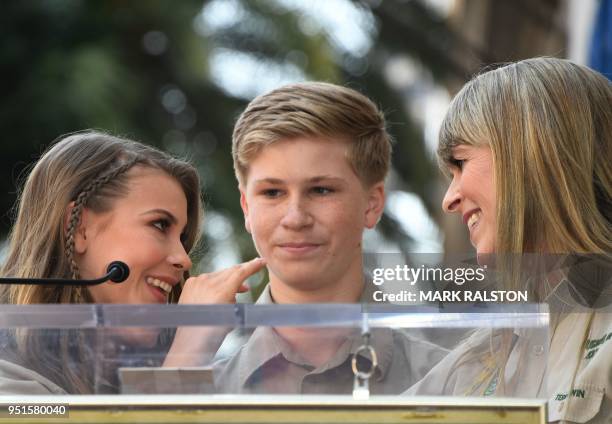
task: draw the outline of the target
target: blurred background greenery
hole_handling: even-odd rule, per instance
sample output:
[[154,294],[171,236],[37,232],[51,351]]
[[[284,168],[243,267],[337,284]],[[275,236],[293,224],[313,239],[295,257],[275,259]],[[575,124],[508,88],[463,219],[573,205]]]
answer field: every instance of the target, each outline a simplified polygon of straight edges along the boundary
[[598,0],[491,1],[487,0],[358,1],[338,0],[184,0],[180,1],[70,0],[5,0],[0,18],[2,90],[0,106],[0,127],[3,139],[0,160],[0,232],[5,235],[11,224],[11,209],[20,175],[54,139],[66,133],[87,128],[101,129],[161,147],[196,164],[203,180],[206,211],[201,270],[213,270],[254,255],[254,248],[243,226],[230,154],[232,126],[249,99],[280,85],[301,80],[320,80],[348,85],[368,95],[385,111],[395,143],[392,174],[388,181],[389,205],[378,231],[367,234],[366,245],[370,251],[419,252],[471,251],[464,228],[441,217],[439,205],[445,186],[433,158],[437,127],[452,95],[475,73],[490,65],[540,55],[567,57],[583,63]]

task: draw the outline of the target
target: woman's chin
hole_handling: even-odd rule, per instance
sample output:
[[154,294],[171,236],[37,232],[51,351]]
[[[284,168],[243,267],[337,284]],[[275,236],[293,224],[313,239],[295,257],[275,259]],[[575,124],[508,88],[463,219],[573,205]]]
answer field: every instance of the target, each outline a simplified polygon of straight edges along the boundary
[[477,261],[478,265],[482,267],[486,266],[489,268],[494,268],[495,264],[495,255],[493,252],[484,250],[486,251],[477,251],[476,255],[477,257]]

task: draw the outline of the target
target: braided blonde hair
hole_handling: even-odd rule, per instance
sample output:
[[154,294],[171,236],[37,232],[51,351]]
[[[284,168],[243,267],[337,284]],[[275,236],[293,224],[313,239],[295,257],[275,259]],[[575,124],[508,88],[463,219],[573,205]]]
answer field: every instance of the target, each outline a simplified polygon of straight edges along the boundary
[[[41,278],[79,278],[79,270],[74,258],[74,237],[79,225],[83,209],[87,208],[95,212],[105,212],[113,208],[113,201],[127,193],[128,171],[136,165],[161,170],[176,179],[184,191],[187,201],[187,220],[184,243],[186,251],[190,252],[197,243],[202,212],[199,177],[193,166],[147,145],[95,131],[86,131],[69,135],[50,147],[31,170],[19,194],[15,222],[10,234],[7,258],[1,270],[2,276]],[[87,393],[92,391],[94,378],[88,351],[89,345],[82,331],[64,330],[42,337],[30,329],[20,329],[15,335],[15,355],[23,364],[45,376],[72,393]],[[13,285],[3,289],[1,299],[15,304],[60,303],[89,303],[93,301],[86,288],[75,286],[51,286]],[[170,301],[176,301],[180,294],[180,285],[176,285],[170,296]]]
[[131,168],[138,162],[136,158],[132,159],[115,168],[110,172],[96,179],[86,188],[79,194],[71,210],[70,217],[68,221],[68,226],[66,232],[66,255],[71,269],[72,279],[79,279],[79,270],[74,258],[74,249],[75,243],[74,236],[80,222],[82,209],[87,205],[89,198],[97,192],[99,188],[105,185],[110,181]]
[[[74,258],[74,234],[78,227],[82,210],[86,207],[95,212],[106,212],[112,208],[113,200],[127,194],[128,171],[135,165],[162,170],[176,179],[184,190],[187,200],[187,224],[185,232],[185,248],[189,253],[197,243],[202,212],[199,178],[197,172],[193,166],[147,145],[95,131],[86,131],[69,135],[51,146],[43,155],[30,172],[18,197],[16,218],[9,239],[7,258],[1,270],[3,276],[42,278],[77,278],[79,274]],[[28,286],[10,286],[3,295],[5,301],[17,304],[91,302],[91,298],[78,287]],[[176,300],[180,289],[178,284],[172,297]]]

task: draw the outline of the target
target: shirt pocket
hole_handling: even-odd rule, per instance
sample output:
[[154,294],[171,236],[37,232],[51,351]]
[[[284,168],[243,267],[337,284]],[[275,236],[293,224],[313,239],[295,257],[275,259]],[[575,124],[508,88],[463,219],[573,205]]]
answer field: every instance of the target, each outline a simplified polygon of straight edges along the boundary
[[569,393],[558,394],[548,401],[548,422],[555,422],[560,421],[564,422],[585,423],[594,418],[599,412],[602,406],[605,392],[604,387],[593,385],[584,385],[574,389]]

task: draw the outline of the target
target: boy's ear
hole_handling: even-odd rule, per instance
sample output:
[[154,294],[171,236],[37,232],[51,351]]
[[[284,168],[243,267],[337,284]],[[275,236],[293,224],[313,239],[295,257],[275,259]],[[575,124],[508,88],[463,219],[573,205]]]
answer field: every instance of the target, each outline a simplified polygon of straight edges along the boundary
[[[80,220],[77,228],[74,233],[74,252],[78,254],[82,254],[86,252],[88,244],[86,231],[87,225],[88,215],[89,211],[84,207],[81,212]],[[70,202],[67,208],[64,224],[64,231],[67,232],[69,226],[71,213],[74,206],[74,201]]]
[[386,199],[384,182],[380,182],[371,186],[367,191],[367,208],[365,214],[365,224],[366,228],[370,229],[374,228],[379,221],[383,213]]
[[249,218],[249,212],[248,203],[246,197],[245,191],[243,187],[239,185],[240,197],[240,203],[244,216],[245,224],[245,228],[248,233],[251,233],[251,228]]

